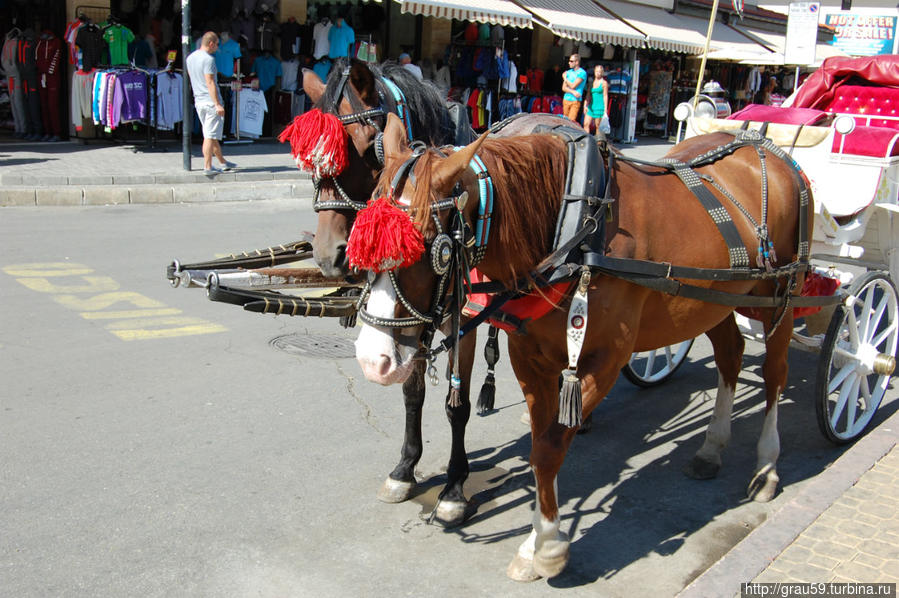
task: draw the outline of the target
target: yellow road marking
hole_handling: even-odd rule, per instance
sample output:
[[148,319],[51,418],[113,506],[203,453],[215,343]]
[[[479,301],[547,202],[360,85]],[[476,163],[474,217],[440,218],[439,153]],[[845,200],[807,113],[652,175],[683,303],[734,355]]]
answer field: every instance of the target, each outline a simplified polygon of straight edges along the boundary
[[[94,270],[86,265],[67,262],[37,262],[4,266],[2,271],[30,290],[51,295],[54,301],[72,310],[77,311],[82,318],[93,321],[109,320],[104,329],[125,341],[180,337],[192,335],[217,333],[227,331],[225,326],[195,317],[181,316],[182,310],[168,307],[162,302],[132,291],[119,291],[120,283],[107,276],[89,276]],[[109,310],[112,306],[121,303],[132,305],[138,309]],[[59,281],[61,277],[73,277],[75,280]],[[78,294],[91,294],[81,298]]]
[[150,316],[165,316],[176,315],[182,313],[181,309],[173,308],[162,308],[158,309],[127,310],[104,312],[80,312],[82,318],[89,320],[118,319],[147,317]]

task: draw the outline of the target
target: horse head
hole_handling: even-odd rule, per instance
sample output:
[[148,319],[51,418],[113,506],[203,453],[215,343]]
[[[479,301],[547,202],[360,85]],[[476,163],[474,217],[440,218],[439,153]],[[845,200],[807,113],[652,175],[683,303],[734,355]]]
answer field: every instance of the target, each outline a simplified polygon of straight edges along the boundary
[[385,168],[376,185],[376,199],[359,216],[349,239],[348,255],[351,265],[369,271],[369,283],[363,298],[368,303],[359,313],[364,325],[356,342],[357,358],[367,379],[385,385],[404,382],[412,371],[414,359],[429,349],[430,335],[446,323],[453,309],[448,304],[462,292],[459,288],[462,254],[475,224],[477,205],[464,199],[477,190],[477,178],[468,169],[469,163],[486,136],[446,157],[439,155],[436,150],[408,146],[404,125],[391,113],[384,134]]
[[[313,248],[314,256],[324,274],[334,276],[345,275],[349,270],[345,255],[346,243],[356,212],[365,207],[365,200],[371,193],[383,164],[383,153],[381,149],[382,128],[386,125],[386,113],[400,113],[406,124],[408,137],[436,144],[452,141],[453,133],[446,104],[436,87],[429,82],[421,82],[403,67],[393,63],[376,66],[353,59],[337,59],[326,84],[311,71],[303,72],[303,88],[315,104],[317,117],[326,114],[335,116],[326,127],[327,133],[314,127],[311,135],[304,133],[299,137],[314,138],[306,149],[320,149],[315,140],[325,139],[325,146],[339,140],[341,157],[339,168],[317,173],[314,179],[316,189],[314,204],[319,216]],[[342,149],[344,138],[337,140],[336,123],[345,131],[346,151]],[[282,140],[289,136],[282,133]]]
[[345,255],[346,243],[357,210],[365,204],[358,199],[370,197],[382,165],[375,151],[375,141],[383,123],[383,115],[379,113],[380,102],[374,75],[363,62],[353,59],[348,62],[339,61],[325,84],[312,70],[303,70],[303,89],[313,102],[315,107],[323,112],[338,116],[348,139],[346,165],[340,173],[330,177],[323,177],[315,179],[316,193],[314,207],[318,215],[317,228],[313,242],[313,253],[316,263],[325,275],[335,277],[346,275],[349,270]]

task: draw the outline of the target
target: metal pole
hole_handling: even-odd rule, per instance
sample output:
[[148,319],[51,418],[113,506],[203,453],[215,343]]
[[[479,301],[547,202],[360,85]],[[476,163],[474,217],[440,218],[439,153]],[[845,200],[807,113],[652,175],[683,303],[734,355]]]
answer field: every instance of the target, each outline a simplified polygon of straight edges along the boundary
[[182,67],[183,71],[182,86],[182,106],[183,110],[182,133],[182,140],[183,168],[186,172],[191,170],[191,160],[190,137],[193,125],[193,109],[191,98],[191,91],[189,87],[189,79],[186,61],[190,51],[190,0],[181,0],[182,14]]
[[705,48],[702,56],[700,68],[697,80],[696,90],[692,101],[694,110],[697,106],[702,84],[706,64],[710,46],[710,42],[716,18],[718,4],[718,0],[713,0],[713,5],[711,11],[705,44]]

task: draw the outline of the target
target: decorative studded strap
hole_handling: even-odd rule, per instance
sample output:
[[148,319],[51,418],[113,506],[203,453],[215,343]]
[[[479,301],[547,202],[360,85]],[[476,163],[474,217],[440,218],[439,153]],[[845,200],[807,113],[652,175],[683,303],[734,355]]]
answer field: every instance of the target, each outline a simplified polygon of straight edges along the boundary
[[673,158],[666,158],[661,161],[670,165],[672,170],[698,199],[718,228],[728,248],[730,268],[735,269],[745,269],[750,268],[749,255],[744,243],[729,213],[720,202],[702,182],[701,177],[688,165]]
[[403,122],[406,129],[408,139],[410,142],[414,139],[413,135],[411,117],[405,96],[398,86],[393,82],[385,77],[382,77],[382,81],[393,97],[396,107],[396,112]]

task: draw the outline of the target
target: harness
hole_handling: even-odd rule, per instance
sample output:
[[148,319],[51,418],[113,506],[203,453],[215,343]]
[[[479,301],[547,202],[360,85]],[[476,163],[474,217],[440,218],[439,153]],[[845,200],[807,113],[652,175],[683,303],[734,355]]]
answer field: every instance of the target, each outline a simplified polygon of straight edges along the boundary
[[[593,176],[598,160],[587,148],[597,149],[592,140],[584,143],[583,132],[552,126],[552,132],[566,139],[569,155],[565,191],[555,233],[553,250],[526,278],[515,282],[512,290],[500,283],[465,284],[471,266],[467,247],[477,241],[466,236],[462,212],[468,193],[436,201],[431,208],[439,235],[444,234],[435,213],[448,209],[455,209],[450,222],[452,249],[445,248],[445,241],[441,240],[440,249],[452,255],[448,271],[435,273],[440,277],[429,314],[418,313],[401,291],[392,270],[388,273],[399,300],[414,318],[375,320],[362,307],[371,285],[371,278],[358,307],[361,319],[379,326],[400,327],[423,324],[428,327],[423,337],[424,356],[429,362],[429,375],[434,370],[433,361],[438,354],[453,347],[460,337],[488,318],[501,305],[535,280],[538,288],[560,281],[579,280],[569,308],[568,329],[569,367],[563,373],[559,422],[572,427],[580,423],[580,381],[575,372],[587,324],[587,297],[591,276],[597,273],[617,277],[662,293],[730,306],[777,308],[772,323],[772,331],[777,328],[790,306],[821,306],[838,302],[841,297],[793,297],[797,275],[809,269],[809,246],[807,212],[810,198],[807,183],[797,164],[783,150],[755,131],[733,131],[733,140],[685,163],[669,159],[654,163],[610,153],[610,162],[618,160],[660,168],[677,176],[694,195],[717,227],[728,248],[730,268],[724,269],[686,267],[604,255],[604,211],[613,200],[608,194],[608,177]],[[775,268],[776,257],[767,229],[768,196],[766,150],[789,164],[799,188],[799,234],[796,262]],[[697,173],[694,169],[717,161],[746,146],[755,148],[762,166],[761,219],[757,223],[735,197],[710,176]],[[787,279],[771,297],[739,295],[683,283],[677,278],[722,281]],[[731,216],[705,183],[719,190],[755,228],[758,241],[757,269],[751,269],[749,255]],[[497,293],[492,303],[463,327],[457,326],[464,293],[468,292]],[[434,334],[447,316],[446,294],[451,276],[457,283],[452,303],[453,328],[451,334],[434,349],[429,349]],[[391,184],[394,190],[413,168],[420,154],[406,161]],[[479,186],[479,223],[493,197]],[[451,381],[451,395],[457,386],[458,350]],[[481,258],[486,250],[486,237],[477,248]],[[484,171],[477,171],[479,180],[490,176]]]
[[[383,135],[382,127],[373,119],[386,117],[390,107],[385,107],[385,93],[379,89],[381,104],[378,108],[363,109],[356,95],[347,92],[347,85],[351,68],[347,67],[342,71],[337,90],[335,104],[327,108],[344,125],[357,123],[373,127],[377,130],[374,142],[375,155],[380,164],[384,164]],[[346,192],[335,177],[313,177],[313,208],[315,212],[323,210],[339,210],[344,209],[358,211],[366,207],[367,201],[354,200]],[[409,142],[413,141],[413,134],[411,116],[404,93],[396,84],[385,77],[381,77],[380,82],[389,94],[389,99],[405,126]],[[320,199],[322,183],[328,178],[337,192],[338,198],[326,201]],[[345,96],[355,112],[345,115],[339,115],[339,103]]]

